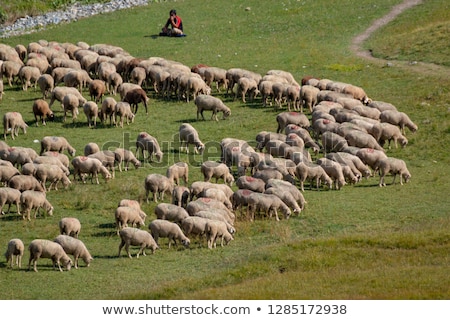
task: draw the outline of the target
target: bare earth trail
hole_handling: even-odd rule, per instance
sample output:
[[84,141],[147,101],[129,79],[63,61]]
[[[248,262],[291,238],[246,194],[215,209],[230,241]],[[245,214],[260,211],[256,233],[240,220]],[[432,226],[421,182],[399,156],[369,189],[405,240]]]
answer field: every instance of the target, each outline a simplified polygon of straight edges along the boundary
[[422,3],[424,0],[406,0],[401,3],[393,7],[389,13],[373,22],[371,26],[362,33],[353,38],[350,48],[357,56],[367,59],[375,63],[386,66],[388,64],[396,64],[396,66],[407,66],[409,70],[414,70],[420,73],[444,76],[449,76],[450,72],[450,68],[430,63],[418,62],[412,65],[410,61],[387,60],[374,57],[371,52],[362,48],[362,44],[376,31],[395,19],[395,18],[406,10]]

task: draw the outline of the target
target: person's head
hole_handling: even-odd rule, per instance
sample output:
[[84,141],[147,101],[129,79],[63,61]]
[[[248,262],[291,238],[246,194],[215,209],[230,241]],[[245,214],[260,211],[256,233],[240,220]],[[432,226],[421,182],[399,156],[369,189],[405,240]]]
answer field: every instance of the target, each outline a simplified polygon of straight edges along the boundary
[[171,10],[170,11],[170,16],[175,16],[176,15],[176,11],[177,10],[173,9]]

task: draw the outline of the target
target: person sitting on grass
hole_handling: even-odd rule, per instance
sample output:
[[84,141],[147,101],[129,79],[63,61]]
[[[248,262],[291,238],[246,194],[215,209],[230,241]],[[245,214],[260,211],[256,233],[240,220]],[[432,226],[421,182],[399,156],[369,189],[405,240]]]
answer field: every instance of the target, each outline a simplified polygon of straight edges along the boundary
[[183,27],[182,20],[177,14],[175,9],[171,9],[169,15],[170,13],[170,15],[160,34],[162,36],[179,36],[183,35]]

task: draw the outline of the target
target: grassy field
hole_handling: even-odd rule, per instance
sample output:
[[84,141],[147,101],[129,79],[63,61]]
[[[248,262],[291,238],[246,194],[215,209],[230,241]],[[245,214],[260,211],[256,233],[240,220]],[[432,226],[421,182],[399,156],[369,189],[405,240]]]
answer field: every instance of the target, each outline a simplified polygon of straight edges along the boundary
[[[21,112],[29,125],[27,134],[6,142],[10,145],[31,147],[39,152],[39,145],[32,141],[48,135],[65,136],[81,155],[87,142],[95,142],[105,149],[120,146],[133,148],[138,132],[145,131],[156,137],[163,147],[164,157],[161,163],[145,163],[144,168],[116,173],[116,178],[98,185],[73,183],[68,189],[48,192],[47,197],[55,208],[54,216],[41,216],[29,223],[14,214],[0,216],[0,243],[5,248],[9,239],[19,236],[27,245],[35,238],[53,239],[58,233],[58,222],[61,217],[77,216],[82,224],[81,238],[95,258],[90,267],[62,273],[53,271],[49,261],[39,260],[38,273],[27,271],[29,253],[25,253],[22,270],[7,268],[4,259],[0,261],[0,299],[287,299],[438,299],[449,299],[450,281],[448,277],[450,238],[449,197],[449,123],[450,80],[448,68],[439,68],[439,72],[422,72],[413,65],[383,66],[355,57],[349,48],[352,38],[367,28],[371,22],[387,13],[400,0],[363,1],[340,1],[339,6],[331,6],[328,1],[287,1],[280,3],[253,0],[221,2],[192,0],[179,2],[165,2],[80,20],[74,23],[56,26],[40,32],[1,40],[8,45],[25,44],[42,39],[61,42],[106,43],[122,47],[133,56],[143,58],[157,56],[181,62],[188,66],[202,63],[223,68],[242,67],[262,74],[271,69],[289,70],[299,81],[305,74],[361,85],[372,99],[390,102],[409,115],[420,128],[415,134],[407,133],[409,144],[403,149],[386,149],[388,155],[405,160],[412,175],[411,182],[403,186],[397,184],[379,188],[376,176],[338,191],[305,191],[306,211],[288,220],[259,219],[252,223],[237,219],[235,240],[225,247],[211,250],[195,242],[188,250],[180,247],[168,249],[164,240],[157,254],[135,259],[117,258],[119,240],[115,232],[114,210],[120,199],[127,198],[140,200],[150,222],[154,217],[155,202],[145,203],[144,179],[150,172],[165,173],[167,166],[177,161],[186,161],[191,165],[190,182],[202,179],[198,166],[203,160],[219,158],[217,143],[227,136],[247,140],[253,145],[256,134],[263,130],[276,131],[276,109],[263,107],[260,100],[245,104],[213,91],[232,109],[232,115],[225,121],[197,121],[195,104],[172,100],[161,100],[149,90],[150,104],[148,117],[140,108],[134,123],[121,129],[103,125],[89,130],[84,114],[80,114],[75,124],[61,122],[62,112],[57,102],[54,107],[58,120],[36,128],[31,110],[32,102],[41,95],[32,89],[24,93],[18,84],[11,88],[5,83],[5,94],[0,104],[0,114],[13,110]],[[203,156],[179,154],[176,132],[183,121],[193,124],[209,147]],[[183,19],[187,38],[156,37],[173,5]],[[433,57],[423,54],[400,58],[446,65],[449,51],[444,39],[425,48]],[[434,25],[442,21],[433,2],[420,5],[424,24]],[[388,25],[371,40],[369,48],[382,48],[398,31]],[[403,29],[416,24],[417,8],[398,17]]]

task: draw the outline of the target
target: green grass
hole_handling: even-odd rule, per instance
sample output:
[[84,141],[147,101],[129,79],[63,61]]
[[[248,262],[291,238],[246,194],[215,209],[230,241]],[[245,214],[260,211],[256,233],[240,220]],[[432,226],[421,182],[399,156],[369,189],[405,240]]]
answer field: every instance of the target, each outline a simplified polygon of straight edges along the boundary
[[[82,224],[81,237],[94,257],[91,267],[60,273],[52,270],[49,261],[39,260],[38,273],[7,269],[4,260],[0,261],[1,299],[60,299],[64,289],[66,299],[284,299],[287,295],[292,299],[448,299],[450,295],[448,274],[449,226],[449,123],[450,77],[442,73],[420,73],[412,66],[384,68],[353,56],[349,48],[351,39],[401,1],[383,0],[374,5],[372,1],[341,1],[339,6],[330,6],[327,1],[281,2],[248,0],[245,4],[235,0],[221,3],[194,0],[183,2],[165,2],[80,20],[73,23],[51,27],[40,32],[1,40],[8,45],[24,44],[41,39],[62,42],[106,43],[122,47],[133,56],[144,58],[156,56],[179,61],[188,66],[201,63],[224,68],[241,67],[264,74],[269,69],[289,70],[299,81],[305,74],[361,85],[373,99],[390,102],[409,115],[420,128],[415,134],[407,133],[409,143],[407,148],[386,150],[388,155],[404,159],[413,176],[411,182],[403,186],[397,184],[379,188],[377,178],[371,178],[353,186],[346,186],[340,191],[304,191],[308,206],[301,216],[279,221],[259,219],[253,223],[237,220],[235,240],[225,247],[212,250],[195,244],[189,249],[177,248],[167,249],[165,241],[157,254],[136,259],[116,258],[119,242],[114,225],[114,210],[120,199],[127,198],[140,200],[151,221],[156,203],[145,204],[143,181],[150,172],[165,173],[167,166],[179,160],[191,163],[190,182],[202,179],[197,165],[207,158],[218,158],[217,145],[225,136],[253,141],[260,130],[276,130],[275,109],[262,107],[260,101],[244,104],[217,93],[233,111],[226,121],[197,121],[194,102],[162,101],[149,90],[150,102],[149,116],[145,116],[141,108],[134,123],[121,129],[100,125],[95,129],[88,129],[84,114],[80,113],[76,124],[56,122],[35,128],[31,107],[33,100],[41,96],[32,89],[24,93],[18,85],[10,89],[6,83],[0,114],[12,110],[20,111],[29,125],[26,136],[22,134],[14,141],[7,139],[9,145],[39,148],[33,141],[47,135],[64,135],[81,155],[87,142],[95,142],[104,148],[132,147],[139,131],[147,131],[158,139],[165,153],[162,164],[146,163],[142,169],[116,173],[116,179],[98,185],[74,183],[67,189],[49,192],[47,196],[55,208],[54,216],[24,222],[13,214],[0,216],[0,243],[5,247],[9,238],[20,237],[27,245],[35,238],[53,239],[58,233],[57,222],[64,216],[77,216]],[[174,138],[182,121],[193,124],[209,147],[204,157],[178,153],[178,145]],[[187,38],[170,38],[156,37],[172,6],[182,15]],[[400,17],[405,25],[417,14],[413,9]],[[396,33],[387,27],[382,33],[384,38],[394,37]],[[434,4],[427,2],[421,5],[422,10],[434,10]],[[433,15],[427,15],[430,25],[440,20]],[[59,118],[62,114],[58,102],[53,108]],[[447,56],[425,62],[444,63]],[[22,265],[28,267],[27,251]],[[378,41],[370,45],[376,49]]]

